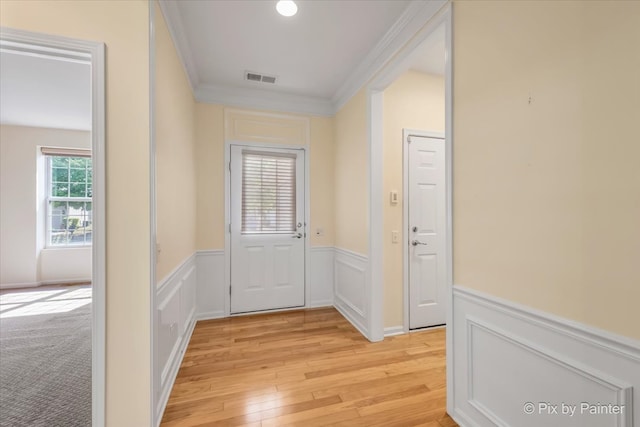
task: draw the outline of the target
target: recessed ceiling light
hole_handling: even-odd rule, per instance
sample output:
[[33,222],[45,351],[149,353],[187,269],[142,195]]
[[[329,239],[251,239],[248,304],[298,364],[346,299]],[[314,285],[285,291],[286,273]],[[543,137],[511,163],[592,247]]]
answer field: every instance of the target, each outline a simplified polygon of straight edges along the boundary
[[279,0],[276,4],[276,10],[282,15],[286,17],[290,17],[296,14],[298,9],[297,6],[293,0]]

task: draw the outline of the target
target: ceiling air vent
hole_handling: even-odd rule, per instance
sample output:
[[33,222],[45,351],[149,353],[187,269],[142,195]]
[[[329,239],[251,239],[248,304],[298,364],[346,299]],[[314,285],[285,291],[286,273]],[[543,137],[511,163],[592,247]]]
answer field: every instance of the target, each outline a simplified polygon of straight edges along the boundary
[[247,71],[246,73],[245,71],[245,79],[249,81],[261,82],[265,83],[274,84],[276,83],[276,77],[274,76],[269,76]]
[[253,73],[247,72],[246,74],[246,78],[247,80],[260,82],[262,77],[261,75]]

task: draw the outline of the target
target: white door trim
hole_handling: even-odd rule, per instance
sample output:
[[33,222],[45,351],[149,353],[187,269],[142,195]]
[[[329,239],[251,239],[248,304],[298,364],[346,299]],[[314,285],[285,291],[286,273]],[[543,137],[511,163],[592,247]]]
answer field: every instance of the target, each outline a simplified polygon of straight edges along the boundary
[[[452,117],[453,112],[452,103],[452,4],[448,1],[439,3],[433,14],[411,40],[385,67],[367,87],[369,147],[369,192],[370,196],[369,219],[369,263],[367,285],[367,307],[369,326],[369,340],[374,341],[382,340],[384,336],[383,309],[384,305],[383,290],[383,178],[380,172],[383,168],[383,131],[382,127],[383,111],[383,91],[404,72],[408,70],[417,48],[439,25],[444,24],[446,29],[445,92],[445,134],[447,218],[447,247],[446,252],[448,269],[447,274],[447,325],[453,326],[452,287],[453,278],[452,245]],[[448,327],[447,340],[447,365],[453,367],[453,340],[451,334],[452,329]],[[447,395],[453,396],[453,376],[452,369],[447,369]],[[448,410],[454,409],[452,399],[447,399]]]
[[[225,261],[225,294],[224,317],[237,316],[256,313],[247,313],[231,314],[231,238],[229,226],[231,219],[230,179],[231,177],[229,164],[231,160],[231,145],[251,147],[259,149],[284,149],[303,150],[305,153],[305,171],[304,175],[305,181],[305,196],[304,233],[306,233],[305,244],[305,260],[304,258],[305,278],[305,298],[303,307],[297,307],[293,309],[307,308],[309,306],[310,284],[310,233],[309,229],[310,219],[310,173],[309,169],[310,161],[310,148],[308,143],[304,145],[284,144],[273,144],[232,140],[225,140],[224,159],[224,166],[225,175],[224,179],[225,215],[225,247],[224,251]],[[269,312],[274,311],[285,311],[291,309],[285,309],[281,310],[269,310]]]
[[149,261],[150,265],[149,288],[149,310],[150,332],[149,340],[150,350],[149,382],[150,402],[150,418],[152,426],[158,426],[161,421],[157,415],[158,397],[161,392],[161,382],[159,364],[157,360],[158,354],[156,350],[156,344],[158,343],[157,296],[158,287],[156,274],[157,260],[157,198],[156,183],[157,179],[156,168],[156,110],[155,106],[156,94],[156,50],[155,21],[156,17],[155,8],[155,2],[149,2],[148,6],[149,14],[149,22],[148,26],[149,36],[149,227],[150,235],[149,248],[150,254]]
[[[402,141],[403,151],[403,163],[402,168],[403,172],[403,225],[402,238],[401,242],[403,246],[403,332],[407,334],[410,330],[409,313],[410,302],[409,281],[409,235],[407,230],[409,223],[409,169],[408,136],[417,136],[441,139],[445,140],[445,133],[407,129],[403,129]],[[447,262],[451,261],[447,258]],[[449,166],[447,163],[445,167]]]
[[105,159],[105,49],[102,43],[13,29],[0,26],[0,46],[4,49],[27,55],[36,55],[64,61],[77,61],[91,64],[91,92],[92,123],[91,132],[93,175],[93,201],[92,284],[92,427],[101,427],[105,426],[105,326],[106,322],[105,301],[106,254]]

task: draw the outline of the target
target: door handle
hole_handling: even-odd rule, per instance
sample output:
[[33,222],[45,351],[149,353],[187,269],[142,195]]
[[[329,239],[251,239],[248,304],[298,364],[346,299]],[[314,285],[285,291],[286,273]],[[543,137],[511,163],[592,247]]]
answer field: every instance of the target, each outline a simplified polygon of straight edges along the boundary
[[294,235],[293,234],[292,238],[298,238],[298,239],[302,238],[302,233],[298,233]]
[[423,245],[427,245],[427,243],[424,243],[417,240],[412,240],[411,242],[412,246]]

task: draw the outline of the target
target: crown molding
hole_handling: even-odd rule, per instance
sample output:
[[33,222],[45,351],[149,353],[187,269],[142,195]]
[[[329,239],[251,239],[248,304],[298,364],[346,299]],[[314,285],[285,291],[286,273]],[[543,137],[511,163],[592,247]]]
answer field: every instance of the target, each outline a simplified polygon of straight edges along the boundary
[[195,93],[200,81],[193,53],[189,45],[184,29],[177,2],[168,0],[159,0],[158,3],[172,39],[175,45],[177,53],[184,67],[191,89]]
[[199,78],[193,53],[188,42],[178,7],[178,2],[170,0],[158,0],[178,55],[184,67],[195,98],[198,102],[221,104],[243,108],[266,109],[285,112],[326,116],[333,116],[403,48],[407,45],[426,23],[450,0],[413,0],[398,19],[374,48],[352,72],[331,99],[258,89],[234,87],[215,84],[202,84]]
[[444,5],[448,4],[447,0],[428,1],[420,0],[413,0],[407,7],[403,13],[378,43],[355,69],[338,89],[332,98],[334,112],[338,111],[368,82],[383,68],[385,64],[395,56]]
[[247,88],[234,87],[219,85],[199,85],[195,91],[195,97],[198,102],[220,104],[231,106],[246,108],[271,110],[285,112],[306,114],[322,116],[333,116],[335,111],[332,102],[328,99],[266,90]]

